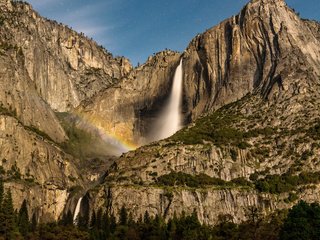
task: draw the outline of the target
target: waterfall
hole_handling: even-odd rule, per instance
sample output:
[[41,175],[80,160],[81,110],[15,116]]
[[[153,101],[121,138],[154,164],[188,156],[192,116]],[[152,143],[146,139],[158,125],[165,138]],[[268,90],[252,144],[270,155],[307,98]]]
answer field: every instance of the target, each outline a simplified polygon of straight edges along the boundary
[[81,203],[82,199],[82,197],[80,197],[77,203],[74,214],[73,219],[74,225],[77,225],[78,223],[78,216],[80,212]]
[[180,62],[175,72],[174,76],[173,83],[170,95],[169,100],[160,115],[155,127],[156,129],[153,138],[157,140],[163,139],[171,136],[179,130],[181,129],[182,125],[181,114],[181,110],[183,85],[183,76],[182,61],[182,57]]

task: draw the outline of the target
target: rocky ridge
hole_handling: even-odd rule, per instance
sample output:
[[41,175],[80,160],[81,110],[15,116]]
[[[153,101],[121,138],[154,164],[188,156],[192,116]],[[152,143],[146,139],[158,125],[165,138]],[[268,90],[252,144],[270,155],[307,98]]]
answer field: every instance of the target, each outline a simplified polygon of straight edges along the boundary
[[34,83],[39,94],[50,106],[54,110],[60,112],[68,111],[78,106],[82,101],[90,98],[99,92],[107,88],[115,83],[129,72],[131,71],[132,67],[128,60],[121,57],[115,58],[103,48],[99,46],[93,41],[87,38],[82,34],[77,33],[66,26],[53,21],[42,18],[35,12],[29,4],[17,2],[6,1],[2,1],[1,12],[2,25],[1,30],[2,42],[16,46],[21,49],[25,60],[25,66],[29,76]]
[[[0,72],[0,83],[4,91],[0,93],[0,116],[1,122],[0,149],[6,185],[14,190],[14,201],[17,208],[25,197],[32,209],[42,221],[60,218],[63,211],[74,210],[76,202],[88,182],[78,171],[85,166],[64,150],[63,145],[73,133],[76,137],[83,136],[65,126],[53,111],[72,116],[77,115],[76,128],[86,129],[86,123],[92,124],[99,131],[119,137],[132,147],[153,141],[149,135],[155,120],[168,96],[173,75],[181,57],[183,58],[184,78],[183,114],[186,123],[194,122],[171,138],[122,155],[104,176],[103,184],[95,186],[84,196],[82,211],[104,207],[116,213],[125,204],[136,219],[147,210],[153,215],[160,214],[167,218],[185,210],[188,214],[196,208],[200,221],[214,225],[221,214],[231,214],[236,223],[245,220],[245,209],[254,205],[266,215],[276,209],[290,207],[295,200],[292,196],[310,201],[317,199],[318,180],[309,176],[311,172],[317,176],[319,165],[317,160],[320,150],[317,134],[319,122],[319,23],[301,19],[281,0],[253,0],[237,15],[195,37],[182,55],[172,51],[161,52],[149,58],[145,64],[133,69],[125,58],[116,58],[86,38],[63,25],[42,18],[27,4],[0,0],[0,64],[4,68]],[[287,191],[270,192],[257,184],[268,176],[282,174],[289,176],[308,176],[312,179]],[[168,184],[172,173],[184,172],[189,180],[202,175],[206,181],[217,182],[201,186],[188,186],[189,182]],[[142,203],[137,206],[136,199]]]
[[[166,217],[172,217],[175,211],[178,215],[184,210],[189,214],[195,208],[201,221],[210,224],[216,224],[219,214],[230,213],[236,223],[245,220],[244,208],[251,206],[257,207],[265,215],[278,208],[289,208],[298,198],[314,202],[319,181],[314,179],[309,181],[309,177],[319,174],[319,140],[317,132],[319,121],[319,73],[320,57],[318,23],[302,19],[281,0],[253,0],[238,14],[193,39],[183,56],[184,78],[184,110],[188,119],[195,119],[207,112],[204,116],[169,139],[145,146],[121,156],[109,171],[104,183],[98,190],[90,191],[87,196],[92,208],[107,207],[110,211],[119,212],[122,205],[126,205],[136,219],[147,210],[153,214],[160,214]],[[233,183],[227,187],[221,183],[211,186],[189,187],[187,183],[181,184],[173,182],[167,185],[172,173],[178,174],[180,171],[194,177],[204,174],[211,179],[218,179]],[[259,186],[264,179],[270,186],[274,183],[267,179],[299,176],[308,180],[289,190],[282,189],[272,190]],[[288,201],[289,194],[296,196],[295,200]],[[139,204],[129,199],[140,199]]]
[[55,115],[48,105],[38,95],[31,80],[28,76],[23,63],[23,57],[14,49],[9,49],[5,50],[1,49],[0,63],[1,67],[0,74],[0,86],[4,91],[0,98],[1,102],[0,107],[0,130],[1,174],[5,181],[5,186],[12,189],[15,207],[19,207],[24,199],[28,199],[32,213],[36,213],[37,218],[42,221],[46,221],[56,219],[61,215],[69,195],[69,189],[75,185],[83,186],[84,182],[82,178],[79,174],[78,167],[74,165],[73,157],[67,154],[59,147],[59,143],[66,140],[66,136]]
[[[318,74],[319,56],[318,40],[319,38],[318,23],[300,19],[298,15],[282,1],[252,1],[237,15],[195,37],[181,56],[183,58],[184,80],[183,113],[186,125],[205,113],[213,111],[224,105],[240,99],[249,93],[260,91],[265,100],[281,94],[292,91],[281,91],[293,87],[290,81],[283,81],[293,73],[290,64],[300,67],[301,71],[310,70],[311,78],[315,78]],[[137,99],[129,100],[124,99],[122,105],[139,105],[134,110],[121,112],[113,107],[117,104],[118,98],[113,96],[111,88],[101,96],[93,98],[90,106],[84,107],[83,112],[88,111],[97,124],[106,131],[125,138],[135,145],[140,146],[144,141],[137,137],[148,135],[148,131],[152,126],[152,122],[148,118],[149,100],[143,101]],[[173,79],[173,69],[162,73],[155,71],[157,67],[153,66],[154,75],[159,78],[160,83],[167,82],[162,79]],[[157,96],[168,95],[168,91],[163,91],[159,88],[153,92],[153,102],[157,102],[162,105]],[[116,116],[112,118],[108,117],[109,112],[104,109],[115,109]],[[142,73],[142,78],[137,77],[137,84],[150,77]],[[168,59],[166,64],[172,69],[177,63]],[[146,88],[138,90],[149,97]],[[118,119],[124,120],[128,123],[122,126]],[[102,122],[107,116],[108,125]],[[108,107],[104,102],[108,97]],[[143,129],[136,127],[142,124]],[[145,135],[143,128],[147,130]],[[147,117],[140,114],[142,108],[142,113]],[[140,70],[145,72],[145,68]],[[153,108],[157,105],[153,104]]]
[[62,127],[61,120],[57,118],[56,112],[70,111],[76,107],[83,101],[90,98],[110,86],[116,83],[132,69],[128,60],[124,58],[113,58],[111,54],[91,40],[61,24],[42,18],[26,3],[15,1],[0,0],[0,84],[1,88],[0,97],[0,155],[1,175],[5,182],[5,187],[12,189],[15,208],[19,208],[23,200],[27,199],[30,216],[34,213],[39,221],[48,221],[57,220],[62,214],[65,209],[66,204],[74,210],[77,199],[73,199],[77,192],[86,187],[90,179],[89,174],[82,175],[79,159],[65,152],[65,143],[70,141],[68,131]]
[[99,128],[108,133],[116,136],[125,141],[128,145],[135,146],[140,146],[150,141],[148,134],[152,128],[153,123],[158,114],[161,110],[170,91],[171,82],[172,82],[175,69],[179,63],[180,55],[179,53],[168,50],[150,57],[146,63],[136,68],[132,71],[117,84],[98,95],[89,102],[79,107],[76,111],[79,115]]

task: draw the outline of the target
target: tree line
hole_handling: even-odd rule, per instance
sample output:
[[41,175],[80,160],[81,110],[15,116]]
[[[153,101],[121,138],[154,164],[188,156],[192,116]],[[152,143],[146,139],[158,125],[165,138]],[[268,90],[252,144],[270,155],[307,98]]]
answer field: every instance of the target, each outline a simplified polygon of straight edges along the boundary
[[218,240],[257,240],[261,239],[277,240],[298,239],[303,240],[316,239],[320,239],[320,205],[316,203],[309,204],[303,201],[301,201],[290,210],[277,211],[271,215],[266,217],[261,214],[259,210],[253,207],[246,209],[246,214],[247,220],[240,224],[233,223],[231,215],[220,215],[216,226],[210,226],[205,224],[201,224],[198,219],[196,211],[189,215],[183,213],[179,216],[175,215],[167,221],[160,215],[152,216],[147,212],[135,221],[129,210],[123,206],[117,217],[112,213],[108,213],[100,209],[91,213],[91,215],[85,214],[80,215],[77,219],[77,224],[75,225],[73,219],[73,215],[70,211],[62,216],[60,220],[56,222],[38,224],[35,214],[29,216],[27,200],[24,200],[18,212],[14,209],[11,191],[4,191],[3,183],[0,179],[0,240],[22,240],[26,239],[35,240],[91,240],[120,239],[137,240],[142,239],[163,240],[167,239],[178,240],[205,240],[209,239]]

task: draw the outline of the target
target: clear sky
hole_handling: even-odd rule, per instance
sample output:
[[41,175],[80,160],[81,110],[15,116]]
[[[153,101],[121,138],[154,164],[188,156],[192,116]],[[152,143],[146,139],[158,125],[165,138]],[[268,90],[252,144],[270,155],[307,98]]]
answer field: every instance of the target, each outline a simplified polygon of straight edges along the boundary
[[[95,40],[116,56],[124,56],[130,59],[134,65],[145,62],[148,56],[153,54],[166,48],[179,51],[183,51],[194,36],[217,24],[226,18],[238,13],[249,0],[27,0],[41,15],[65,24],[80,32],[84,33]],[[288,5],[294,8],[302,17],[311,19],[320,20],[320,0],[287,0]]]

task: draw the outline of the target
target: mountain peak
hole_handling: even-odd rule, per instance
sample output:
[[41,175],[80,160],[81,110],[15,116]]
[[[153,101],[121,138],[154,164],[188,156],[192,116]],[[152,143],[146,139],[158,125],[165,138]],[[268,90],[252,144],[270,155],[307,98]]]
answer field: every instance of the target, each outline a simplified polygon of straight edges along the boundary
[[285,3],[285,0],[251,0],[250,3],[255,3],[270,4]]
[[[254,9],[256,9],[260,12],[274,7],[279,8],[286,7],[287,5],[285,1],[286,0],[251,0],[246,6],[245,8]],[[278,8],[277,10],[279,10]]]

